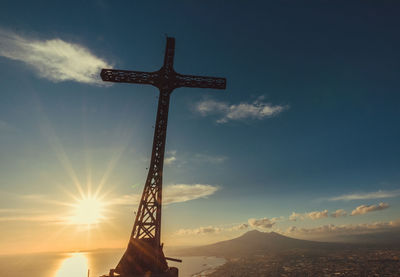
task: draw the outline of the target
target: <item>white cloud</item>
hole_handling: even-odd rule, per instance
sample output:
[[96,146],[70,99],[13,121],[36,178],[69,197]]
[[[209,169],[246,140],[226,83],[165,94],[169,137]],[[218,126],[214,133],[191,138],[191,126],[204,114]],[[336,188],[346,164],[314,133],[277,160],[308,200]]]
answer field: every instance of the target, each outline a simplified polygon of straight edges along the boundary
[[325,211],[314,211],[307,214],[308,217],[313,220],[320,219],[328,217],[328,210],[323,210]]
[[206,226],[208,227],[201,227],[193,229],[181,229],[177,231],[177,234],[180,235],[190,235],[207,234],[211,234],[220,232],[224,229],[223,228],[211,226]]
[[175,150],[171,150],[173,151],[168,151],[167,153],[167,157],[165,157],[164,162],[166,165],[170,165],[174,163],[174,161],[175,163],[177,159],[176,157],[176,153],[177,151]]
[[331,213],[331,217],[337,218],[339,217],[343,217],[347,215],[347,212],[346,211],[342,209],[339,209],[335,211],[336,212]]
[[175,185],[170,185],[166,187],[165,192],[163,196],[164,198],[164,203],[169,204],[173,203],[184,202],[200,198],[205,198],[213,194],[218,191],[219,187],[205,184],[196,184],[192,185],[184,184],[177,184]]
[[232,227],[226,226],[209,226],[190,229],[180,229],[177,231],[177,235],[182,235],[180,236],[187,235],[210,234],[212,234],[224,232],[231,232],[240,231],[248,229],[250,225],[246,223],[240,223],[242,224],[233,225],[235,226],[229,225]]
[[196,104],[196,108],[197,112],[204,116],[208,115],[213,114],[221,116],[217,121],[217,123],[225,123],[234,120],[255,119],[259,120],[277,115],[288,108],[288,106],[277,105],[273,105],[269,103],[262,102],[263,98],[261,96],[260,98],[251,103],[247,103],[243,102],[238,104],[230,104],[226,102],[222,102],[210,99],[202,101]]
[[334,201],[340,201],[361,200],[375,199],[386,198],[391,198],[400,196],[400,189],[396,189],[398,190],[386,191],[380,190],[378,191],[366,193],[359,193],[347,194],[335,197],[329,198],[329,200]]
[[176,161],[176,157],[174,156],[169,156],[171,157],[167,157],[164,159],[164,163],[167,165],[170,165],[174,163]]
[[368,223],[358,224],[339,225],[329,224],[321,226],[309,228],[299,228],[295,226],[291,226],[286,230],[286,234],[291,235],[330,235],[332,234],[341,235],[360,234],[378,232],[388,230],[395,228],[400,227],[400,220],[394,220],[396,221]]
[[41,40],[25,38],[11,32],[0,29],[0,56],[15,60],[21,61],[32,67],[39,76],[55,82],[64,81],[73,81],[90,84],[96,84],[101,85],[102,83],[99,76],[101,68],[110,68],[111,66],[107,62],[91,53],[87,48],[77,44],[67,42],[57,38],[48,40]]
[[249,225],[254,228],[259,228],[268,229],[273,227],[276,223],[278,219],[279,218],[270,218],[272,219],[264,218],[259,219],[251,218],[248,220]]
[[379,205],[363,205],[359,206],[351,212],[351,215],[359,215],[364,214],[375,211],[383,210],[389,208],[389,204],[381,202]]
[[[205,198],[213,194],[218,191],[219,187],[206,184],[196,184],[192,185],[184,184],[176,184],[174,185],[169,185],[164,188],[163,195],[163,204],[168,204],[175,203],[184,202],[201,198]],[[120,197],[113,200],[111,204],[127,205],[131,205],[138,204],[140,200],[140,194],[132,194],[130,195],[124,195]]]
[[302,213],[304,214],[292,212],[293,213],[289,216],[289,220],[294,221],[298,220],[296,219],[303,220],[307,218],[314,220],[320,219],[328,217],[328,210],[325,210],[321,211],[315,211],[307,213]]

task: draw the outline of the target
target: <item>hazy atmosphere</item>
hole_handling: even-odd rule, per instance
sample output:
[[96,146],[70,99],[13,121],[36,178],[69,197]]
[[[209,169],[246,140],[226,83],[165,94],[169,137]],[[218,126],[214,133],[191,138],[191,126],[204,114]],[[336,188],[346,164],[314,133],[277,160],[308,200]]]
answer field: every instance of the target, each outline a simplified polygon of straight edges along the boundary
[[166,35],[176,38],[174,70],[183,74],[226,77],[226,90],[187,88],[175,89],[171,96],[164,168],[162,239],[166,247],[203,245],[237,237],[250,230],[272,231],[289,237],[321,241],[352,241],[360,235],[389,238],[400,230],[400,149],[399,16],[400,5],[394,2],[386,5],[378,1],[312,1],[308,4],[291,1],[4,1],[0,11],[0,254],[82,250],[126,247],[149,166],[157,104],[158,90],[152,86],[104,83],[100,78],[100,69],[107,68],[146,71],[157,71],[163,63]]

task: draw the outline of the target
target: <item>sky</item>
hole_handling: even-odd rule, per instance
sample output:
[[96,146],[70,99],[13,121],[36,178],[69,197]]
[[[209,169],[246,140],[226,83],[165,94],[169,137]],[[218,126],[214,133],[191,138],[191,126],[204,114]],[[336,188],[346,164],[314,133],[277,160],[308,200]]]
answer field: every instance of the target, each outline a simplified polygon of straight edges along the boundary
[[176,38],[175,70],[180,73],[228,78],[226,90],[176,88],[171,97],[164,172],[164,195],[162,239],[167,247],[210,243],[235,237],[249,230],[273,231],[296,238],[336,241],[351,235],[394,232],[400,228],[400,139],[399,75],[400,69],[399,4],[393,1],[311,1],[306,4],[292,1],[113,1],[4,1],[0,10],[0,243],[1,253],[12,253],[122,247],[127,244],[139,199],[146,177],[152,145],[158,90],[153,86],[103,83],[98,76],[101,68],[154,71],[161,67],[167,35]]

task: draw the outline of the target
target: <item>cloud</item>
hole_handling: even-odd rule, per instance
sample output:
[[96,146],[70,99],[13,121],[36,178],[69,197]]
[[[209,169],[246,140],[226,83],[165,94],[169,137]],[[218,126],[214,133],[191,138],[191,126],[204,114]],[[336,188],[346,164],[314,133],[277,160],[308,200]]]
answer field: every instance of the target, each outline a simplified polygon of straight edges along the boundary
[[248,229],[250,225],[246,223],[241,223],[243,224],[236,225],[230,228],[230,230],[235,231],[239,230],[243,230]]
[[244,230],[249,229],[250,225],[246,223],[240,223],[242,224],[233,225],[235,226],[229,225],[232,227],[226,226],[212,226],[202,227],[190,229],[181,229],[177,231],[177,235],[182,235],[180,236],[187,235],[212,234],[224,232],[231,232]]
[[207,234],[211,234],[220,232],[224,229],[222,228],[210,226],[206,226],[208,227],[201,227],[193,229],[181,229],[177,231],[177,234],[180,235],[190,235]]
[[0,56],[15,60],[21,61],[33,68],[36,73],[41,77],[45,78],[54,82],[65,81],[74,81],[82,83],[102,85],[99,75],[101,68],[110,68],[111,66],[107,62],[91,53],[88,49],[81,45],[64,41],[58,38],[47,40],[40,40],[23,37],[11,32],[0,29]]
[[213,194],[218,191],[219,187],[205,184],[196,184],[192,185],[182,184],[178,184],[172,185],[166,187],[163,197],[164,197],[164,203],[167,204],[182,202],[184,202],[200,198],[205,198]]
[[347,215],[347,212],[346,211],[342,209],[339,209],[335,211],[336,212],[331,213],[331,217],[337,218],[339,217],[343,217]]
[[259,219],[251,218],[248,220],[249,225],[254,228],[260,228],[267,229],[271,228],[276,224],[277,218],[270,218],[272,219],[264,218]]
[[330,201],[340,201],[361,200],[375,199],[386,198],[391,198],[400,196],[400,189],[396,189],[398,190],[386,191],[380,190],[375,192],[365,193],[360,193],[348,194],[335,197],[329,198]]
[[294,221],[298,220],[296,219],[304,220],[305,217],[304,214],[297,213],[295,212],[291,212],[293,213],[289,216],[289,220]]
[[314,220],[325,218],[328,217],[328,210],[324,209],[326,210],[320,211],[315,211],[307,213],[302,213],[304,214],[299,213],[291,212],[293,213],[289,216],[289,220],[294,221],[298,220],[296,219],[303,220],[308,218]]
[[203,163],[216,165],[224,163],[228,158],[228,157],[220,155],[214,155],[199,153],[181,153],[178,155],[176,150],[172,150],[167,152],[164,161],[165,165],[173,165],[179,168],[189,163],[194,163],[203,164]]
[[174,150],[172,151],[168,151],[167,153],[167,157],[165,157],[164,162],[166,165],[170,165],[174,163],[176,160],[176,152],[178,151]]
[[379,205],[363,205],[359,206],[351,212],[351,215],[359,215],[364,214],[375,211],[383,210],[389,208],[389,204],[381,202]]
[[394,228],[400,227],[400,220],[394,220],[396,221],[383,222],[367,223],[359,224],[339,225],[329,224],[321,226],[309,228],[299,228],[295,226],[291,226],[286,230],[286,234],[291,235],[326,235],[335,234],[339,235],[360,234],[370,233],[384,231]]
[[[167,205],[168,204],[184,202],[201,198],[205,198],[213,194],[220,189],[218,188],[220,187],[206,184],[196,184],[192,185],[184,184],[167,185],[163,192],[163,203]],[[120,197],[113,200],[111,204],[122,205],[131,205],[138,204],[141,196],[138,194],[133,194],[129,195],[124,195]]]
[[247,103],[243,102],[238,104],[230,104],[226,102],[223,102],[210,99],[199,102],[195,107],[197,112],[204,116],[210,115],[212,114],[221,116],[217,121],[217,123],[226,123],[233,120],[255,119],[259,120],[277,115],[290,107],[286,106],[278,105],[273,105],[269,103],[263,102],[262,103],[263,97],[261,97],[251,103]]
[[323,210],[325,211],[317,211],[311,212],[307,214],[308,217],[313,220],[320,219],[328,217],[328,210]]
[[171,157],[167,157],[164,159],[164,163],[167,165],[170,165],[174,163],[176,161],[176,157],[174,156],[169,156]]

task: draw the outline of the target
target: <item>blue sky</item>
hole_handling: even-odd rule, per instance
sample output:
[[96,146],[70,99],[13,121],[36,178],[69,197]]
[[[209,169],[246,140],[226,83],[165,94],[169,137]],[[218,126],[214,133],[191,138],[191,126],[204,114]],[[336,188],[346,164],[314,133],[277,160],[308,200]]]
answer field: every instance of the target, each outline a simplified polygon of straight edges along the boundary
[[[6,1],[0,12],[0,194],[1,246],[9,252],[18,252],[28,245],[29,250],[62,249],[63,245],[55,246],[49,234],[70,242],[70,248],[96,247],[100,238],[109,241],[99,246],[124,246],[130,233],[138,194],[142,191],[151,149],[158,91],[155,87],[123,84],[107,85],[98,80],[99,68],[106,67],[146,71],[158,70],[162,63],[166,34],[176,38],[175,68],[178,73],[227,77],[226,91],[182,88],[175,90],[171,99],[164,184],[169,196],[163,215],[163,234],[166,244],[206,243],[236,236],[252,228],[267,231],[273,230],[295,237],[332,240],[338,235],[391,230],[399,226],[400,171],[399,70],[398,4],[393,2],[339,1],[312,1],[307,5],[282,1],[271,3],[264,1],[153,1],[149,2],[71,1]],[[98,189],[104,203],[108,203],[103,220],[89,231],[64,223],[63,217],[70,212],[70,205],[80,197],[79,186],[87,196],[89,185],[93,193]]]

